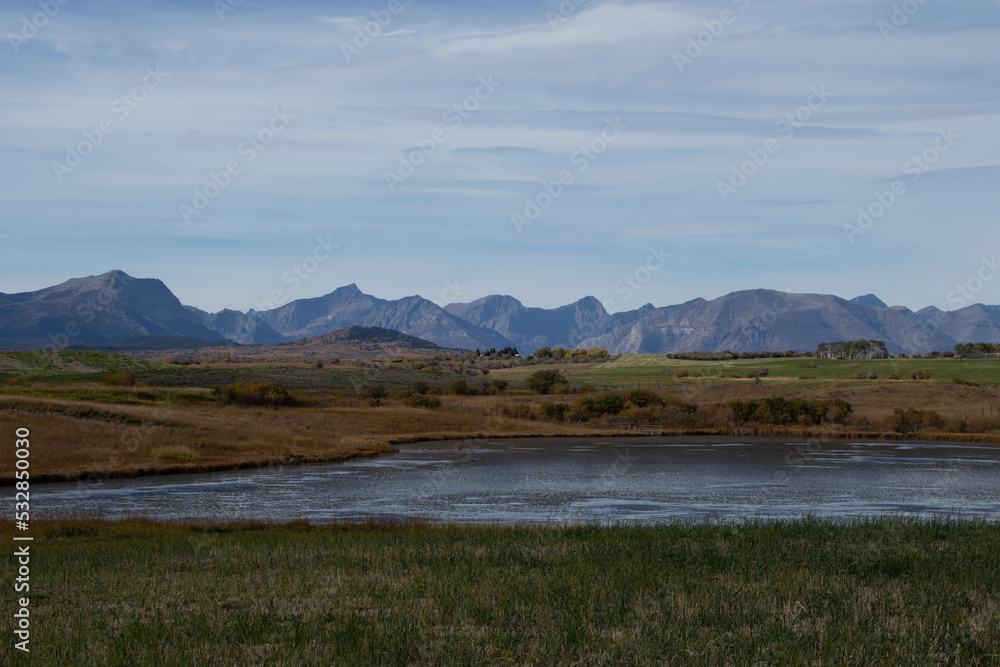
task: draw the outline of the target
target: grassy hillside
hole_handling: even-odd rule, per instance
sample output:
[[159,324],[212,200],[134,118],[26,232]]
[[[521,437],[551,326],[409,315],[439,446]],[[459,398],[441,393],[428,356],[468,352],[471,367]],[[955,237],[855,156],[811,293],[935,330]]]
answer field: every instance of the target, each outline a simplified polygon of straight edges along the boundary
[[64,350],[52,351],[33,350],[29,351],[0,351],[0,384],[5,383],[7,379],[17,376],[29,381],[62,384],[93,381],[96,374],[108,374],[118,372],[145,373],[157,368],[157,363],[129,356],[96,351],[76,350]]

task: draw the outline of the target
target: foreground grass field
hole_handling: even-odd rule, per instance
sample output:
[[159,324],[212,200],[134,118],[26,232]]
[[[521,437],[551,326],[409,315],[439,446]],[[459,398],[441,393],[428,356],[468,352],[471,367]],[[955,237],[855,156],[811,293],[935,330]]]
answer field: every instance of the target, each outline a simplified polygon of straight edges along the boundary
[[[33,524],[31,603],[33,660],[38,664],[206,665],[217,664],[274,665],[631,665],[812,664],[835,665],[996,665],[1000,659],[1000,526],[981,523],[884,519],[843,525],[810,520],[787,523],[637,527],[285,526],[180,526],[131,521],[108,523],[84,521]],[[3,589],[10,591],[13,568],[4,568]],[[11,524],[0,527],[0,538],[10,543]],[[4,650],[0,662],[13,665],[12,651]]]

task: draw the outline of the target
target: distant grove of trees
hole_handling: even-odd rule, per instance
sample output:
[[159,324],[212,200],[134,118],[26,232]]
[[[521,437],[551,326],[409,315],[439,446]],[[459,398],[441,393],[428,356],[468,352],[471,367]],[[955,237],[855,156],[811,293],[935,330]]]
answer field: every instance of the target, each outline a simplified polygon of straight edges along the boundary
[[566,349],[559,347],[553,349],[547,346],[536,348],[533,355],[535,360],[546,360],[587,361],[596,361],[608,359],[610,355],[605,348],[592,348],[587,350],[581,349]]
[[799,352],[794,350],[782,351],[754,351],[734,352],[729,350],[718,352],[704,352],[698,351],[679,353],[671,353],[664,355],[668,358],[681,360],[700,361],[726,361],[740,359],[781,358],[812,357],[812,352]]
[[516,357],[520,356],[518,350],[514,347],[507,346],[498,351],[495,347],[481,352],[477,347],[476,352],[476,356],[507,358]]
[[829,343],[821,343],[814,354],[815,358],[826,359],[884,359],[889,357],[885,341],[869,340],[858,340]]
[[957,344],[954,351],[957,356],[966,358],[971,357],[977,357],[1000,354],[1000,344],[982,343]]

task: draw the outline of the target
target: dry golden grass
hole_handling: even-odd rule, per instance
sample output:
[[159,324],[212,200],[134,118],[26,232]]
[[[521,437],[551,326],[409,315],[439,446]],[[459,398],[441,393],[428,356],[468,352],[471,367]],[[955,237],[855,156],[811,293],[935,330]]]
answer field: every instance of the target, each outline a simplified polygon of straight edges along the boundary
[[[530,422],[464,409],[428,410],[408,407],[288,409],[245,408],[234,406],[129,406],[8,396],[0,397],[0,433],[23,427],[31,430],[31,472],[34,481],[64,481],[94,477],[123,477],[338,460],[390,452],[393,444],[423,439],[459,439],[481,435],[490,437],[574,434],[584,435],[594,431],[550,422]],[[0,461],[0,480],[9,485],[13,480],[13,457]]]

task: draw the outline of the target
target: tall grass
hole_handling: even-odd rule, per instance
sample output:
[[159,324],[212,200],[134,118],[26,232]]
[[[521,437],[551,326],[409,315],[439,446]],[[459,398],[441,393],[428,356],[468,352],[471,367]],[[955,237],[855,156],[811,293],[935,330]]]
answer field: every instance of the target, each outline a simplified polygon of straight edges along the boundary
[[[996,664],[1000,649],[1000,527],[983,523],[881,519],[840,524],[812,520],[734,525],[528,527],[398,526],[191,526],[83,521],[37,524],[32,559],[34,658],[43,664],[228,664],[445,665],[848,664]],[[0,539],[9,539],[10,523],[4,524]]]

